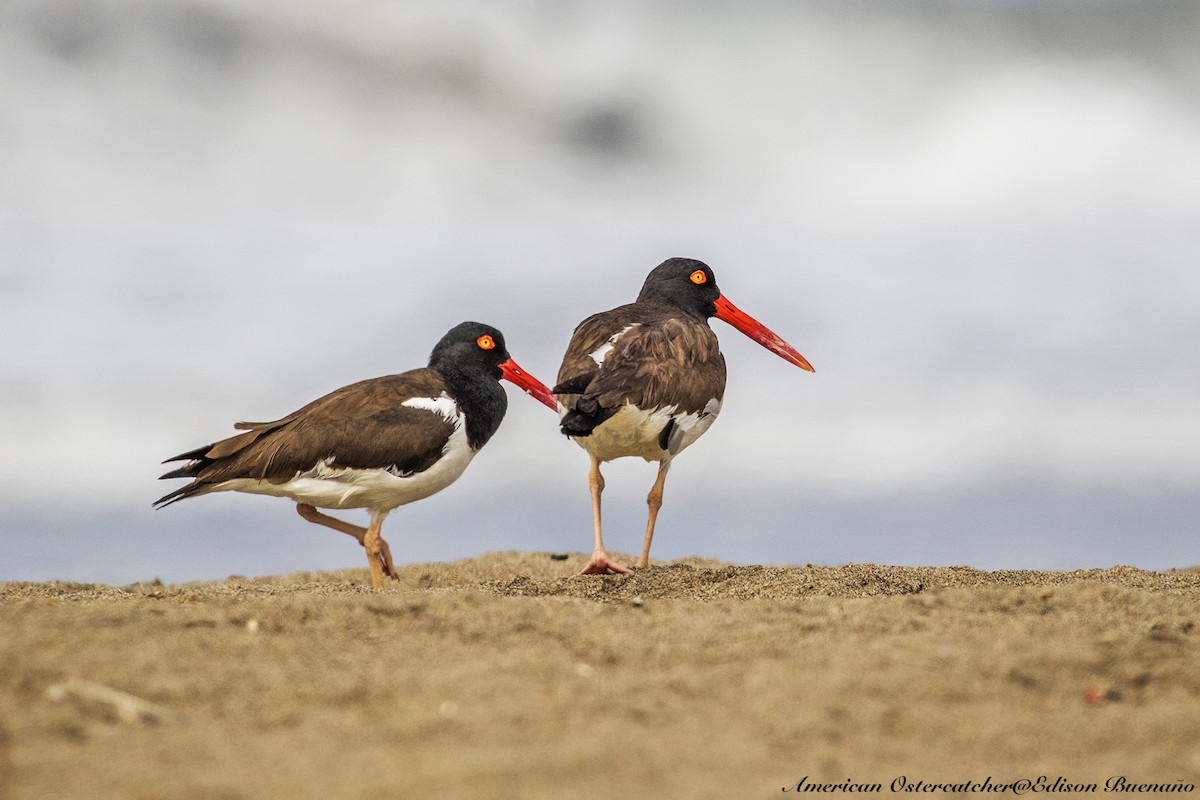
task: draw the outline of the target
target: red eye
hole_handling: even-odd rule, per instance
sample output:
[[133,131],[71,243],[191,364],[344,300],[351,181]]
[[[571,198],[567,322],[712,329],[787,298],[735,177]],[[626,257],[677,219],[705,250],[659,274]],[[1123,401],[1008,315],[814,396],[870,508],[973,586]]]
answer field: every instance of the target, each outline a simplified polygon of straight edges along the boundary
[[698,285],[706,283],[707,277],[703,270],[697,270],[690,274],[690,279],[693,283]]
[[490,335],[484,335],[477,338],[477,343],[480,348],[486,350],[491,350],[495,348],[495,342]]

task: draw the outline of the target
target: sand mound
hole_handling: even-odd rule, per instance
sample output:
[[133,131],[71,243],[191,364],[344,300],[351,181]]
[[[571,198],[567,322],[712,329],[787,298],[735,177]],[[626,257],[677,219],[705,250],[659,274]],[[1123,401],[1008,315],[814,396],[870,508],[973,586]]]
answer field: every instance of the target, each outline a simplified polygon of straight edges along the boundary
[[1200,781],[1200,570],[1153,573],[1127,567],[1069,572],[984,572],[965,567],[738,567],[694,558],[662,564],[629,577],[573,578],[583,557],[504,552],[455,563],[410,565],[382,592],[368,589],[365,569],[176,585],[0,584],[0,797],[8,798],[709,797],[771,797],[800,783],[879,783],[886,794],[894,780],[959,783],[1063,778],[1071,783]]

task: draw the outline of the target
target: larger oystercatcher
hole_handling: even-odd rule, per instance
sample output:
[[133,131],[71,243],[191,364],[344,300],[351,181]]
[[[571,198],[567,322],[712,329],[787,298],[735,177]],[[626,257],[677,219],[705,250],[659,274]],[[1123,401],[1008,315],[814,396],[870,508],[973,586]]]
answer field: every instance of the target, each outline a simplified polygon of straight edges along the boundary
[[648,497],[648,522],[638,568],[646,568],[666,476],[672,459],[709,429],[720,410],[726,381],[725,364],[716,335],[707,324],[710,317],[716,316],[789,362],[811,372],[814,368],[791,346],[752,317],[736,308],[718,289],[711,267],[695,259],[670,258],[650,272],[636,301],[587,318],[575,329],[552,391],[558,395],[562,431],[591,454],[590,484],[594,519],[594,553],[580,574],[626,574],[629,570],[610,561],[603,547],[601,523],[601,496],[604,486],[600,463],[631,455],[659,463],[657,477]]
[[[384,518],[394,508],[432,495],[453,483],[500,425],[507,408],[507,397],[498,380],[508,379],[551,408],[557,408],[551,391],[512,361],[499,330],[481,323],[465,322],[451,329],[434,347],[427,367],[359,382],[337,390],[274,422],[238,422],[234,427],[245,432],[181,454],[162,462],[185,461],[189,463],[160,477],[194,479],[154,503],[160,508],[186,498],[223,490],[289,497],[303,518],[353,536],[366,548],[373,588],[382,588],[384,574],[397,577],[389,546],[379,535]],[[367,529],[317,512],[317,508],[366,508],[371,514]]]

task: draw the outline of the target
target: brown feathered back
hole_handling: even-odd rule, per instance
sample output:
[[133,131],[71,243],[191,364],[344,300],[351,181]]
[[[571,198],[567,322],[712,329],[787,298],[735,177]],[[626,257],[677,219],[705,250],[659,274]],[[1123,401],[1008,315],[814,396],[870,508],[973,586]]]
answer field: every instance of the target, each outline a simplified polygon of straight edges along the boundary
[[238,477],[282,483],[326,461],[333,468],[344,467],[364,469],[385,468],[408,474],[423,472],[437,462],[455,427],[429,410],[404,406],[403,402],[415,398],[438,398],[445,389],[443,378],[432,369],[422,368],[404,373],[367,380],[338,389],[275,422],[240,422],[233,427],[244,432],[164,461],[190,461],[162,478],[192,477],[193,482],[159,499],[155,505],[163,505],[212,490],[221,483]]
[[[726,370],[715,332],[705,323],[669,305],[645,301],[619,307],[587,318],[576,328],[563,360],[554,390],[569,411],[563,421],[565,433],[584,435],[628,403],[649,411],[674,404],[681,413],[700,413],[710,400],[723,398]],[[592,355],[611,343],[611,348],[598,365]]]

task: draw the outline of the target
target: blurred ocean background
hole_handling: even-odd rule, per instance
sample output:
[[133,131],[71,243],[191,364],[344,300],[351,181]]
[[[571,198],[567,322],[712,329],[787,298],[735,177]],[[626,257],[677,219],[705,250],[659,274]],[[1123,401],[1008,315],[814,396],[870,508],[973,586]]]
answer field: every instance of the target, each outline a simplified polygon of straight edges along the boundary
[[[225,493],[152,512],[163,458],[231,434],[234,420],[277,418],[341,384],[423,365],[433,344],[452,324],[471,318],[500,327],[517,362],[550,384],[573,326],[588,314],[633,300],[649,269],[671,255],[707,260],[728,297],[793,343],[818,369],[807,375],[714,320],[730,369],[722,419],[672,467],[653,553],[659,560],[695,554],[746,564],[967,564],[981,568],[1186,567],[1200,561],[1200,5],[1192,0],[745,0],[740,3],[314,0],[9,0],[0,11],[0,580],[173,581],[364,565],[361,549],[346,536],[302,521],[287,501]],[[507,421],[459,482],[439,495],[393,512],[384,529],[399,562],[444,560],[504,549],[591,551],[586,454],[558,433],[553,413],[513,391]],[[654,465],[628,459],[607,465],[606,542],[613,551],[638,550]]]

